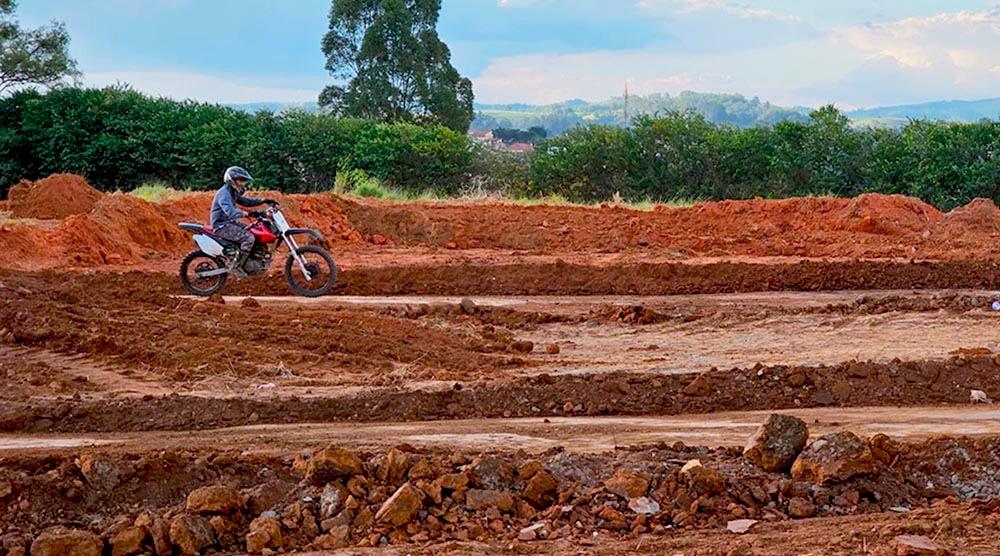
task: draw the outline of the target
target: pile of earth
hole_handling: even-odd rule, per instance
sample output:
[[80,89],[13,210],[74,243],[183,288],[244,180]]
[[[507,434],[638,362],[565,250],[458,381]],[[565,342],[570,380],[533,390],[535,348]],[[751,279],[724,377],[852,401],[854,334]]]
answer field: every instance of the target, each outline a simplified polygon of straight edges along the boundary
[[959,238],[972,234],[978,234],[995,235],[1000,234],[1000,210],[992,199],[979,198],[966,205],[957,208],[942,216],[934,228],[934,233],[944,236]]
[[89,185],[83,177],[72,174],[53,174],[47,178],[34,182],[23,181],[11,188],[8,194],[8,207],[13,217],[18,218],[49,219],[60,219],[77,214],[84,214],[92,210],[104,194]]
[[406,445],[379,452],[355,452],[336,445],[280,457],[256,451],[201,453],[178,451],[114,454],[86,452],[76,456],[0,458],[0,501],[5,515],[0,555],[22,554],[29,545],[32,555],[69,554],[191,554],[333,549],[434,542],[498,540],[516,545],[563,538],[664,536],[676,530],[753,526],[756,522],[914,510],[934,504],[959,504],[963,500],[979,500],[987,514],[1000,493],[999,468],[991,455],[1000,447],[997,440],[940,439],[921,444],[900,444],[881,434],[865,440],[845,431],[806,442],[806,437],[784,438],[792,465],[773,468],[754,455],[765,443],[755,434],[746,450],[687,447],[682,444],[623,450],[611,454],[579,455],[556,449],[532,456],[523,452],[479,454],[422,450]]
[[[853,199],[826,198],[762,199],[702,203],[689,207],[656,206],[651,212],[615,206],[588,207],[551,205],[529,206],[494,201],[446,203],[416,202],[398,203],[375,200],[346,199],[331,194],[293,195],[263,191],[250,195],[275,198],[284,204],[286,216],[293,225],[318,229],[333,247],[389,248],[397,245],[433,249],[483,249],[539,252],[639,253],[651,250],[680,259],[705,256],[764,256],[877,258],[914,257],[948,259],[994,257],[1000,252],[981,236],[995,232],[1000,221],[996,206],[981,199],[945,215],[918,199],[896,195],[866,194]],[[194,193],[159,203],[150,203],[121,194],[103,195],[79,176],[60,174],[33,183],[23,182],[11,189],[9,208],[13,218],[63,219],[56,229],[26,222],[3,224],[0,249],[9,267],[36,268],[70,264],[76,266],[129,265],[178,257],[194,246],[175,225],[179,221],[205,222],[214,193]]]

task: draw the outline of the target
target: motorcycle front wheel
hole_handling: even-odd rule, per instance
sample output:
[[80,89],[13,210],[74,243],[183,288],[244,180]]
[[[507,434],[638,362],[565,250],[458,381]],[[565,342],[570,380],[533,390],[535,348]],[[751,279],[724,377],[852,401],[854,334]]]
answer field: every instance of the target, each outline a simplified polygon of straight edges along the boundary
[[210,296],[220,290],[225,284],[228,275],[224,273],[204,278],[198,276],[199,273],[225,268],[225,263],[221,258],[211,256],[199,250],[195,250],[186,255],[180,265],[180,277],[183,285],[191,294],[199,296]]
[[317,297],[326,294],[332,287],[336,280],[336,266],[330,254],[322,248],[314,245],[306,245],[298,248],[296,252],[303,262],[311,278],[307,279],[296,259],[292,254],[286,259],[284,271],[287,282],[295,293],[307,297]]

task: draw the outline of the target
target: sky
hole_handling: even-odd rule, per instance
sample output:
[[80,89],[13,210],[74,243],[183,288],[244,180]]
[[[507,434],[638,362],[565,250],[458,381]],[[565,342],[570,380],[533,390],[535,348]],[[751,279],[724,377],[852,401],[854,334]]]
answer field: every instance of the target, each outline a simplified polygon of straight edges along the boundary
[[[696,92],[737,93],[782,105],[815,106],[831,103],[846,109],[942,100],[1000,98],[1000,0],[764,0],[743,2],[723,0],[443,0],[438,33],[451,50],[454,67],[473,81],[476,102],[544,104],[572,99],[595,101],[621,95],[627,82],[631,94]],[[56,19],[65,23],[71,36],[70,50],[90,87],[124,82],[153,95],[226,103],[315,101],[320,90],[331,82],[319,44],[327,29],[331,0],[20,0],[17,15],[23,26],[35,27]]]

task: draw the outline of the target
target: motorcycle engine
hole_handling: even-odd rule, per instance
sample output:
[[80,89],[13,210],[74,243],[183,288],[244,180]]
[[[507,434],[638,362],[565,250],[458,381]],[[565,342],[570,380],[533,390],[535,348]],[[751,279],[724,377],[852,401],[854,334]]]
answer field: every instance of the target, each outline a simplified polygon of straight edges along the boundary
[[270,266],[271,260],[271,254],[265,250],[254,249],[250,256],[243,266],[243,270],[250,275],[258,275],[267,271]]

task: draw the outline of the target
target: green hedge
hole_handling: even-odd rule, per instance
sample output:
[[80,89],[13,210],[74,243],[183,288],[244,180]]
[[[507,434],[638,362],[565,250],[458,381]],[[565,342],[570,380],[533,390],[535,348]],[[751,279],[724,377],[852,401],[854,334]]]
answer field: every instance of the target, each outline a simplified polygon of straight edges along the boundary
[[338,169],[360,169],[403,191],[421,192],[432,189],[444,194],[456,194],[472,170],[473,151],[467,138],[442,126],[379,123],[298,112],[277,115],[267,112],[249,114],[222,106],[151,98],[125,88],[88,89],[64,88],[45,93],[24,92],[0,100],[0,152],[9,154],[0,157],[0,185],[4,192],[21,179],[36,179],[59,171],[84,175],[94,186],[104,190],[129,190],[153,179],[183,189],[211,189],[219,186],[224,169],[233,164],[246,167],[263,186],[290,192],[310,192],[332,190]]
[[864,128],[854,129],[847,118],[831,106],[812,112],[809,122],[783,121],[771,126],[744,129],[711,123],[695,113],[675,113],[635,119],[629,129],[596,125],[575,128],[563,135],[540,142],[532,159],[529,193],[536,195],[560,195],[575,201],[605,200],[618,193],[627,200],[639,200],[774,198],[815,195],[853,196],[867,192],[900,193],[919,197],[945,210],[983,196],[1000,202],[1000,122],[989,120],[973,123],[955,123],[914,120],[900,130]]
[[60,172],[79,173],[102,190],[129,190],[151,180],[184,190],[217,188],[222,171],[233,163],[247,167],[264,186],[290,192],[331,191],[339,171],[362,170],[398,191],[417,194],[430,190],[446,196],[472,191],[538,196],[559,196],[578,202],[604,201],[617,194],[628,200],[712,199],[822,195],[852,196],[866,192],[900,193],[917,196],[945,210],[982,196],[1000,201],[1000,122],[989,120],[973,123],[912,121],[899,130],[858,128],[832,106],[813,111],[808,122],[782,121],[770,126],[746,128],[714,124],[691,112],[637,117],[630,128],[596,125],[576,127],[559,136],[543,140],[529,157],[483,148],[445,127],[379,123],[298,112],[250,114],[215,105],[150,98],[126,88],[87,89],[65,88],[45,93],[23,92],[0,100],[0,187],[4,196],[12,183]]

